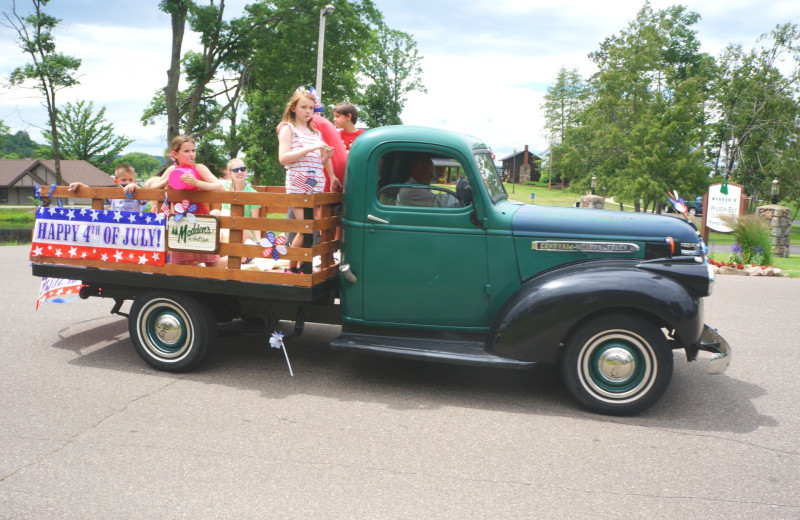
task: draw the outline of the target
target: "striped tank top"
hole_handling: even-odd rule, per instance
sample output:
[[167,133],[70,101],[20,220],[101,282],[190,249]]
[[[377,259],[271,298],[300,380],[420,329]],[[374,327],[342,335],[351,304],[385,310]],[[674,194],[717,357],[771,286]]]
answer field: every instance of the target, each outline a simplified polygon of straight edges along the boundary
[[[325,184],[325,172],[320,156],[320,150],[316,150],[305,155],[295,162],[285,166],[287,171],[285,185],[287,193],[300,193],[304,194],[315,193],[323,193]],[[279,126],[279,132],[283,125],[289,126],[292,131],[291,151],[297,150],[309,146],[317,145],[322,141],[320,135],[316,133],[299,130],[289,123],[283,123]]]

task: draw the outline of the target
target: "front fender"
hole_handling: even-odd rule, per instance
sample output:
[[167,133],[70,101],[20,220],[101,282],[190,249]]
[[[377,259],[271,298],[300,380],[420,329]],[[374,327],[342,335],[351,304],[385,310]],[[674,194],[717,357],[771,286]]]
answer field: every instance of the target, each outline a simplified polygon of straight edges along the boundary
[[590,315],[612,310],[630,312],[653,319],[659,325],[676,331],[676,338],[684,344],[694,344],[699,340],[703,326],[702,301],[691,294],[685,285],[660,273],[638,268],[636,262],[617,265],[606,263],[595,266],[583,264],[558,269],[527,281],[503,307],[493,328],[490,350],[494,355],[524,361],[556,362],[559,347],[576,324]]

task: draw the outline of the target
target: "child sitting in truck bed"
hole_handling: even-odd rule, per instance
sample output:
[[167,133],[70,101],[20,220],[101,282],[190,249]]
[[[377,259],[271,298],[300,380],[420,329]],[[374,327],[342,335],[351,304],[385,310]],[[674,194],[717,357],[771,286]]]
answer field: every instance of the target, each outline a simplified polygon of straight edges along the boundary
[[[224,191],[224,187],[205,165],[195,163],[196,153],[195,141],[188,135],[178,135],[170,142],[170,153],[176,164],[167,168],[159,179],[152,183],[152,188],[161,189],[170,184],[170,175],[177,167],[187,171],[180,176],[181,183],[190,187],[183,186],[179,189],[195,189],[207,191]],[[195,265],[202,263],[211,267],[226,267],[228,258],[216,254],[204,253],[193,253],[173,250],[170,254],[170,264]],[[208,215],[209,211],[206,205],[202,202],[197,204],[196,215]]]
[[[148,201],[136,200],[131,198],[137,187],[135,180],[135,169],[130,165],[122,163],[115,167],[115,177],[114,182],[123,188],[123,193],[126,198],[107,199],[106,202],[112,211],[118,211],[141,212]],[[88,186],[80,182],[73,182],[68,187],[69,191],[74,191],[79,187],[86,187]]]

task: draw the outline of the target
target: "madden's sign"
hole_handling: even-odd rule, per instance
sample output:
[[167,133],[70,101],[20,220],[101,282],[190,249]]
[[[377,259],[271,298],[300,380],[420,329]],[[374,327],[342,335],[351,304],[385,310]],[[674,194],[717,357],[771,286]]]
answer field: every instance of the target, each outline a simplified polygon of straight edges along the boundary
[[709,187],[707,208],[706,209],[706,226],[710,229],[718,232],[729,233],[733,231],[730,225],[723,220],[723,217],[736,217],[739,215],[743,197],[742,186],[734,184],[728,184],[727,195],[721,192],[721,184],[714,184]]

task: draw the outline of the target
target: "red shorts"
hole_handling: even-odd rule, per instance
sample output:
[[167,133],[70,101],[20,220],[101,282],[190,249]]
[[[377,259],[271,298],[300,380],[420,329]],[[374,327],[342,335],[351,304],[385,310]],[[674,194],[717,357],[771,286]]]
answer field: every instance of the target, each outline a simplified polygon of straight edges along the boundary
[[186,265],[195,265],[199,263],[205,263],[207,266],[214,263],[220,259],[220,255],[204,253],[196,253],[177,251],[172,251],[171,250],[169,264]]

